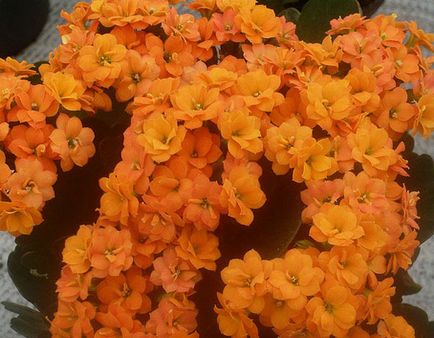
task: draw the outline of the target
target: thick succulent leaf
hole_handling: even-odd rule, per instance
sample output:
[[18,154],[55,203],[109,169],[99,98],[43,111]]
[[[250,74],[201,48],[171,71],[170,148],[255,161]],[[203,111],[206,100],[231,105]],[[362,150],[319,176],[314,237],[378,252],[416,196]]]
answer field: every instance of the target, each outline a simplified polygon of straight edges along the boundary
[[294,22],[292,23],[297,24],[298,21],[301,13],[300,12],[298,9],[291,7],[289,8],[288,8],[279,13],[280,16],[284,16],[285,17],[287,21]]
[[401,304],[393,304],[393,314],[395,315],[404,317],[407,321],[415,330],[415,336],[418,338],[433,338],[432,326],[429,321],[428,316],[424,310],[418,307],[408,304],[399,303]]
[[63,249],[65,239],[76,232],[80,224],[89,224],[95,221],[97,217],[96,209],[99,204],[101,193],[98,183],[99,178],[109,174],[120,159],[120,153],[122,145],[122,128],[109,128],[101,121],[94,119],[88,119],[83,122],[85,126],[90,127],[94,130],[97,152],[87,165],[81,168],[77,167],[66,173],[59,171],[58,179],[54,187],[57,196],[47,203],[44,208],[43,214],[45,221],[34,229],[31,235],[21,236],[16,239],[17,246],[8,258],[8,267],[9,273],[19,292],[39,310],[44,315],[51,317],[56,308],[55,282],[60,277],[61,261],[61,253]]
[[411,276],[410,275],[408,271],[399,270],[397,274],[394,278],[395,280],[396,293],[400,295],[400,296],[407,295],[412,295],[417,293],[421,291],[422,290],[422,286],[415,282]]
[[[253,223],[249,226],[240,225],[235,220],[224,216],[216,233],[219,238],[222,256],[217,263],[217,272],[203,272],[203,280],[198,283],[197,291],[194,298],[199,310],[198,322],[200,335],[204,337],[220,337],[216,322],[216,316],[213,310],[214,305],[218,303],[216,293],[222,291],[224,286],[220,278],[220,271],[227,266],[230,260],[236,258],[242,258],[245,253],[251,249],[255,249],[264,259],[270,259],[282,256],[296,237],[301,225],[301,213],[303,205],[300,199],[300,191],[304,189],[304,185],[293,183],[290,175],[277,176],[273,173],[269,162],[264,160],[260,162],[263,169],[263,174],[260,180],[261,186],[267,197],[266,205],[254,212],[255,216]],[[264,327],[264,331],[260,333],[260,338],[274,337],[276,336]]]
[[23,305],[17,304],[10,302],[2,302],[6,310],[10,311],[14,313],[18,314],[18,317],[13,318],[10,325],[12,329],[21,335],[28,338],[41,338],[50,337],[49,328],[49,323],[40,312]]
[[[418,215],[420,218],[418,221],[420,228],[417,239],[423,242],[430,238],[434,233],[434,164],[433,160],[429,155],[425,154],[419,155],[413,152],[407,152],[403,155],[408,161],[409,168],[408,172],[410,177],[401,178],[401,183],[405,184],[406,188],[412,191],[420,191],[420,199],[417,204]],[[411,145],[410,141],[407,142]]]
[[362,8],[363,14],[364,16],[371,17],[376,11],[384,2],[384,0],[359,0],[359,2]]
[[330,27],[330,20],[341,17],[360,12],[361,11],[359,3],[355,0],[309,0],[302,9],[301,14],[297,23],[297,29],[296,31],[299,38],[304,41],[313,43],[322,41]]

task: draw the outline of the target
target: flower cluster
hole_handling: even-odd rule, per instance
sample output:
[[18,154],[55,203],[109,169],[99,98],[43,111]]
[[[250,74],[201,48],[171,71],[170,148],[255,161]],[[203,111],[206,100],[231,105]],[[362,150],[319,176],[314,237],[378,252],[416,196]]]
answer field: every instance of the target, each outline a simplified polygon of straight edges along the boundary
[[[391,297],[395,294],[394,275],[400,270],[407,270],[419,243],[416,239],[418,229],[416,204],[419,198],[417,192],[412,192],[396,182],[399,176],[407,176],[408,163],[402,156],[405,146],[399,139],[409,129],[428,137],[433,131],[431,122],[422,120],[433,112],[434,88],[431,81],[433,73],[430,67],[432,60],[423,58],[421,46],[434,50],[434,36],[423,33],[412,23],[400,23],[392,16],[368,20],[357,14],[330,22],[332,28],[321,44],[310,44],[294,40],[286,53],[293,53],[289,72],[280,76],[286,92],[285,102],[272,110],[263,140],[266,158],[272,162],[274,174],[285,175],[291,170],[292,180],[307,185],[301,196],[306,207],[302,214],[302,221],[309,229],[310,240],[300,241],[300,248],[291,248],[282,259],[262,260],[257,251],[248,251],[243,260],[235,259],[220,273],[226,287],[219,296],[221,307],[215,307],[221,332],[230,337],[258,337],[258,329],[252,316],[257,315],[261,324],[274,330],[279,337],[416,337],[413,329],[403,318],[392,315]],[[243,46],[248,64],[249,69],[273,67],[270,61],[282,46]],[[283,70],[272,69],[269,74],[282,74]]]
[[57,179],[57,170],[56,161],[60,161],[62,171],[71,170],[75,165],[84,166],[96,151],[93,144],[94,134],[90,128],[84,128],[78,117],[71,117],[65,114],[72,110],[78,110],[80,106],[79,98],[85,88],[71,75],[60,73],[47,73],[42,83],[35,84],[31,77],[35,75],[34,66],[25,62],[19,62],[9,57],[0,61],[0,140],[2,147],[0,151],[0,187],[1,191],[0,214],[0,230],[8,232],[16,236],[31,233],[34,226],[40,224],[43,220],[41,212],[46,202],[54,197],[54,185]]
[[[10,62],[2,63],[0,106],[7,120],[29,124],[8,130],[8,124],[3,125],[5,144],[15,156],[26,153],[16,162],[17,172],[12,174],[4,160],[2,182],[11,201],[2,211],[2,224],[14,229],[41,221],[37,208],[53,195],[52,160],[58,158],[63,171],[85,163],[95,150],[92,144],[93,134],[76,118],[60,113],[55,128],[46,126],[44,118],[56,115],[60,106],[64,112],[80,110],[90,113],[112,110],[112,99],[124,103],[132,121],[124,134],[122,158],[111,174],[99,181],[102,192],[97,222],[81,226],[77,234],[67,239],[63,253],[64,266],[57,286],[59,305],[51,326],[52,337],[199,337],[196,319],[198,310],[190,298],[201,278],[201,269],[215,271],[220,252],[215,231],[223,214],[248,227],[254,220],[254,212],[267,202],[259,181],[263,171],[258,162],[263,156],[271,162],[274,173],[308,186],[301,197],[307,206],[302,216],[319,248],[290,249],[283,258],[266,261],[252,250],[241,260],[233,260],[221,273],[226,286],[219,296],[221,307],[215,308],[221,333],[234,337],[258,337],[258,330],[250,315],[257,314],[262,324],[273,328],[279,336],[368,337],[414,336],[413,330],[402,318],[391,315],[390,297],[394,294],[393,277],[385,277],[409,266],[416,246],[417,216],[415,205],[419,196],[396,183],[396,177],[406,175],[407,161],[401,156],[405,146],[397,141],[409,129],[427,136],[434,130],[434,96],[432,59],[423,57],[422,47],[433,49],[433,36],[423,32],[413,23],[398,22],[394,16],[367,19],[357,14],[331,22],[332,28],[322,43],[305,43],[296,37],[294,25],[253,0],[194,0],[189,6],[202,15],[180,14],[165,0],[93,0],[91,4],[77,3],[72,13],[61,13],[68,23],[59,27],[63,42],[50,56],[49,64],[41,65],[42,85],[33,85],[21,77],[30,75],[27,66]],[[38,168],[20,163],[28,158],[43,157]],[[364,325],[378,324],[377,334],[370,335]],[[26,191],[38,193],[27,197]]]

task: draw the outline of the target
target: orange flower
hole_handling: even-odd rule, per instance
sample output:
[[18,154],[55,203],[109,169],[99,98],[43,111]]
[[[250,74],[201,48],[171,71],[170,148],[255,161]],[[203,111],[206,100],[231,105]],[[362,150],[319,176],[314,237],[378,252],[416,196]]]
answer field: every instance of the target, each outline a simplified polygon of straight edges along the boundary
[[234,168],[228,173],[228,177],[224,179],[222,192],[220,196],[220,200],[223,206],[228,209],[229,216],[235,218],[240,224],[249,225],[253,222],[253,213],[251,209],[257,209],[265,205],[266,197],[260,187],[260,184],[257,176],[251,175],[246,167],[239,166]]
[[387,271],[390,271],[394,274],[396,274],[400,268],[404,270],[408,269],[412,261],[413,254],[420,243],[416,238],[417,234],[417,231],[412,231],[407,234],[403,234],[403,238],[390,242],[388,252],[390,255],[387,265]]
[[389,166],[396,160],[396,155],[392,148],[392,141],[384,129],[375,127],[374,125],[368,122],[358,128],[355,134],[350,134],[348,137],[349,144],[352,148],[352,156],[357,162],[361,163],[364,170],[369,176],[375,176],[378,170],[383,172],[388,170]]
[[336,179],[332,181],[312,181],[306,182],[307,190],[302,191],[300,195],[303,202],[307,206],[302,212],[302,220],[305,224],[311,222],[312,216],[316,214],[320,211],[321,206],[329,203],[332,204],[337,204],[343,195],[344,186],[344,182],[340,179]]
[[[291,301],[290,299],[284,300],[275,299],[271,294],[267,294],[264,298],[265,298],[265,305],[263,310],[260,314],[260,320],[261,324],[266,326],[273,327],[274,330],[277,331],[283,330],[294,325],[294,322],[305,322],[306,312],[304,309],[300,310],[294,310],[288,305]],[[296,334],[295,337],[299,337]],[[294,336],[290,335],[291,338]]]
[[305,140],[311,138],[313,130],[306,126],[301,126],[299,121],[294,117],[283,123],[278,127],[271,127],[267,129],[267,134],[264,140],[265,144],[265,155],[269,160],[273,162],[273,171],[278,175],[282,175],[287,173],[292,165],[294,155],[291,151],[292,147],[297,146]]
[[67,302],[59,301],[57,311],[54,315],[50,330],[53,338],[62,338],[69,337],[76,338],[83,337],[89,338],[94,337],[94,330],[91,321],[95,316],[95,308],[90,302],[82,302],[76,301],[71,303]]
[[164,166],[158,166],[153,173],[153,179],[150,185],[150,192],[158,198],[161,205],[163,205],[165,210],[170,212],[174,212],[180,209],[187,202],[191,195],[192,185],[192,180],[186,177],[188,165],[182,158],[177,157],[170,160],[168,167]]
[[214,12],[216,9],[216,0],[193,0],[189,6],[190,9],[194,10],[199,11],[202,13]]
[[234,85],[237,78],[237,74],[230,70],[220,67],[213,67],[202,73],[198,76],[198,80],[202,81],[209,88],[219,88],[221,92],[222,92],[230,88]]
[[328,270],[339,283],[352,289],[358,290],[365,284],[368,273],[368,267],[365,258],[357,247],[352,245],[345,247],[334,247],[329,251],[322,252],[319,256],[320,265],[325,271]]
[[276,17],[274,11],[262,5],[257,5],[250,9],[244,9],[241,11],[239,16],[241,32],[245,34],[247,38],[251,43],[256,44],[262,43],[262,39],[271,38],[276,37],[279,32],[281,28],[281,24],[280,20]]
[[222,297],[232,309],[237,310],[247,309],[252,312],[256,313],[260,313],[264,306],[264,301],[263,297],[267,290],[267,280],[272,270],[272,265],[270,261],[262,260],[261,256],[253,249],[244,254],[243,260],[237,259],[230,260],[229,265],[221,271],[221,278],[226,285],[224,289]]
[[153,160],[159,163],[166,161],[174,154],[180,151],[186,133],[186,130],[184,126],[178,126],[177,121],[173,114],[168,112],[166,116],[161,113],[156,113],[143,122],[143,132],[137,138],[138,143],[143,146],[146,152],[151,156]]
[[172,93],[179,87],[180,81],[178,78],[167,78],[163,79],[158,79],[152,82],[145,96],[141,97],[135,97],[133,105],[133,114],[139,116],[145,116],[152,112],[153,114],[165,112],[167,108],[171,107],[169,98]]
[[375,338],[415,338],[415,330],[407,322],[403,317],[399,316],[390,315],[378,324],[377,331],[378,335],[374,335]]
[[232,9],[238,12],[242,10],[250,10],[254,8],[255,6],[255,0],[216,0],[216,4],[218,8],[221,12],[224,12],[229,9]]
[[357,245],[361,247],[374,252],[378,252],[378,250],[384,247],[386,243],[388,237],[386,233],[383,229],[379,222],[372,216],[366,216],[361,218],[360,225],[364,230],[364,235],[357,240]]
[[263,150],[263,144],[261,139],[260,124],[260,120],[258,117],[250,115],[248,109],[243,109],[230,112],[224,112],[219,119],[218,126],[224,139],[228,141],[228,149],[230,154],[236,158],[240,159],[250,154],[256,155]]
[[6,59],[0,58],[0,73],[4,73],[11,74],[17,77],[26,77],[34,75],[36,72],[31,69],[35,66],[32,64],[30,64],[25,61],[20,62],[10,57],[6,57]]
[[434,51],[434,33],[427,33],[423,31],[424,30],[418,28],[417,23],[413,21],[409,21],[411,22],[406,22],[406,25],[408,30],[411,34],[411,36],[407,44],[410,47],[414,47],[412,46],[419,45],[425,47],[431,51]]
[[388,202],[386,196],[386,185],[383,180],[369,177],[366,173],[362,171],[357,176],[350,172],[347,172],[344,177],[345,186],[344,191],[344,198],[347,204],[355,210],[359,209],[361,212],[369,214],[382,214],[388,207]]
[[140,3],[144,18],[143,20],[148,24],[154,26],[159,24],[163,22],[169,10],[169,4],[167,1],[155,0],[148,0]]
[[236,20],[237,14],[233,9],[226,9],[222,14],[218,13],[213,13],[211,21],[216,35],[217,41],[222,42],[232,41],[235,42],[242,42],[245,40],[245,36],[240,32],[240,28],[238,20]]
[[9,202],[0,201],[0,231],[7,231],[14,236],[18,236],[22,234],[29,235],[32,231],[34,226],[39,224],[43,221],[41,213],[35,208],[26,206],[23,202],[19,201],[15,201]]
[[26,205],[33,208],[38,209],[42,208],[48,200],[54,198],[54,193],[53,186],[57,178],[56,174],[48,170],[44,170],[42,164],[36,159],[19,159],[15,161],[16,170],[17,171],[10,176],[3,186],[3,191],[12,201],[21,201]]
[[119,303],[124,309],[135,312],[144,313],[149,311],[151,306],[150,301],[146,294],[147,289],[149,288],[147,279],[142,274],[141,270],[134,266],[125,273],[122,273],[118,276],[107,276],[96,288],[96,294],[99,300],[103,304],[108,305],[111,303]]
[[146,45],[150,55],[153,56],[163,72],[161,77],[169,75],[171,76],[178,77],[182,75],[186,67],[192,66],[194,63],[194,58],[191,52],[191,47],[188,45],[186,46],[181,38],[176,36],[170,36],[163,43],[157,36],[150,34],[146,36]]
[[92,46],[85,46],[81,49],[77,61],[79,66],[83,72],[82,75],[84,80],[89,84],[91,84],[96,81],[103,87],[110,87],[119,76],[121,72],[121,63],[124,59],[126,54],[126,50],[125,46],[118,44],[116,38],[110,34],[105,34],[103,35],[97,34]]
[[45,170],[50,170],[55,173],[57,169],[53,161],[52,161],[56,156],[53,152],[50,146],[50,141],[49,137],[54,129],[54,127],[50,125],[46,125],[42,128],[37,129],[23,125],[20,125],[13,127],[6,140],[5,141],[6,149],[19,158],[33,159],[36,158],[41,162]]
[[115,173],[111,173],[108,178],[105,177],[100,179],[99,184],[104,193],[100,201],[100,211],[102,215],[106,216],[109,220],[117,222],[118,220],[122,225],[127,225],[130,218],[136,216],[138,213],[139,202],[134,192],[132,182],[125,176],[120,176]]
[[316,82],[309,84],[307,91],[307,101],[306,113],[309,119],[313,120],[320,126],[333,135],[336,135],[334,123],[337,121],[341,121],[348,117],[353,108],[349,82],[345,80],[332,80],[325,84],[324,85]]
[[70,237],[66,239],[64,248],[62,254],[63,258],[63,262],[67,264],[73,273],[82,274],[88,271],[90,267],[89,254],[88,250],[90,246],[91,241],[92,233],[90,226],[81,225],[79,229],[75,235]]
[[181,37],[185,41],[196,41],[200,40],[200,35],[198,29],[198,24],[195,19],[193,15],[189,14],[179,14],[175,8],[172,8],[167,12],[165,20],[162,24],[162,27],[167,36],[174,36]]
[[139,232],[151,241],[157,244],[161,242],[164,243],[164,245],[159,246],[165,249],[165,243],[173,243],[176,233],[176,226],[181,226],[183,223],[179,215],[173,212],[167,211],[165,206],[158,202],[156,202],[144,196],[147,205],[141,205],[138,224],[137,224]]
[[163,251],[163,256],[159,257],[153,261],[153,265],[154,269],[150,276],[150,281],[155,285],[162,285],[163,289],[168,293],[178,292],[179,293],[187,293],[193,290],[195,285],[201,279],[199,272],[189,264],[189,262],[178,257],[174,248],[169,247],[169,248]]
[[154,170],[155,168],[155,164],[150,157],[146,154],[144,150],[136,141],[136,136],[130,129],[124,133],[124,148],[121,153],[122,161],[117,164],[114,170],[120,177],[128,177],[129,181],[133,183],[133,189],[138,195],[143,194],[148,190],[149,184],[149,178]]
[[21,92],[17,93],[16,98],[17,107],[16,108],[16,117],[19,122],[28,122],[32,126],[44,126],[46,117],[50,117],[56,115],[60,104],[49,93],[44,85],[34,85],[36,86],[31,86],[29,92]]
[[75,79],[73,75],[59,72],[55,73],[48,72],[44,74],[42,78],[44,84],[49,90],[51,94],[59,104],[60,104],[66,109],[72,111],[76,111],[80,110],[81,106],[79,100],[84,93],[85,89],[81,83]]
[[312,217],[313,221],[313,225],[310,229],[309,235],[318,242],[327,242],[332,245],[339,246],[347,246],[353,243],[357,239],[364,235],[364,230],[359,224],[356,214],[353,213],[351,209],[345,206],[333,205],[324,205],[320,212]]
[[92,234],[91,244],[89,250],[90,262],[94,276],[98,278],[104,278],[107,276],[115,276],[119,275],[121,271],[125,271],[129,269],[133,260],[131,253],[132,245],[130,232],[127,230],[117,230],[113,227],[109,226],[110,227],[95,229]]
[[179,296],[169,296],[162,298],[158,305],[157,309],[150,313],[150,318],[146,324],[146,332],[152,334],[153,337],[194,338],[199,338],[197,332],[192,333],[197,327],[196,317],[198,312],[195,307],[194,303],[190,301],[183,294],[179,294]]
[[420,98],[417,104],[418,111],[417,113],[416,120],[414,125],[414,129],[420,132],[424,137],[428,137],[434,130],[434,94],[427,94],[420,97]]
[[93,143],[94,134],[91,128],[83,128],[81,121],[76,117],[69,118],[66,114],[60,114],[56,122],[57,129],[52,132],[50,136],[52,143],[51,147],[53,151],[59,154],[61,159],[61,166],[63,171],[68,171],[73,168],[74,164],[81,167],[87,164],[89,158],[95,154],[95,147]]
[[352,68],[346,77],[351,87],[351,93],[353,98],[353,102],[361,109],[361,113],[370,112],[374,112],[378,107],[380,103],[380,98],[376,91],[376,80],[375,76],[371,73],[362,71],[356,68]]
[[197,175],[193,181],[191,195],[185,208],[182,216],[188,221],[192,222],[197,229],[200,229],[204,228],[211,231],[215,230],[219,224],[220,216],[222,209],[220,202],[221,186],[216,182],[211,181],[204,175]]
[[220,332],[225,336],[229,336],[233,338],[242,338],[246,337],[255,338],[259,338],[258,329],[252,319],[249,318],[245,311],[239,311],[232,309],[225,299],[222,294],[218,293],[217,296],[222,307],[221,309],[215,306],[214,310],[217,314],[217,320]]
[[407,103],[407,92],[402,87],[398,87],[390,91],[386,91],[382,99],[380,107],[378,111],[373,113],[377,116],[376,124],[386,129],[390,128],[394,132],[400,135],[409,129],[412,118],[416,115],[417,111],[413,105]]
[[216,118],[223,110],[223,103],[219,99],[219,89],[215,88],[209,89],[202,85],[194,85],[181,86],[176,92],[171,95],[171,101],[175,109],[174,114],[175,118],[185,121],[184,124],[186,128],[191,129],[200,128],[204,121],[210,120]]
[[322,298],[318,297],[311,298],[306,307],[309,314],[309,320],[316,328],[320,337],[327,337],[332,335],[338,338],[346,337],[349,330],[355,325],[356,315],[356,309],[353,302],[351,302],[351,292],[343,286],[330,284],[328,288],[324,286],[322,289]]
[[240,76],[237,80],[234,90],[234,95],[241,95],[247,107],[254,108],[263,112],[271,112],[274,107],[279,105],[285,101],[283,95],[277,92],[280,86],[280,77],[272,74],[268,75],[261,69],[253,71]]
[[211,233],[204,230],[197,230],[191,227],[185,226],[178,240],[178,244],[175,248],[177,255],[181,258],[188,261],[197,269],[206,268],[204,269],[215,271],[216,267],[215,261],[221,256],[220,252],[218,249],[218,238]]
[[67,265],[62,268],[61,275],[60,279],[56,283],[56,291],[58,295],[58,299],[62,301],[70,303],[74,302],[79,299],[82,300],[88,299],[89,291],[93,286],[92,281],[93,276],[91,272],[84,274],[77,273],[73,273],[70,266]]
[[366,301],[362,310],[364,314],[363,319],[367,319],[367,324],[375,324],[380,319],[385,319],[390,315],[392,311],[391,298],[395,293],[395,287],[392,286],[394,282],[393,278],[387,278],[380,282],[377,282],[370,288],[365,289],[364,293],[366,298]]
[[130,25],[137,29],[143,29],[148,26],[143,21],[143,16],[138,13],[142,2],[138,0],[122,0],[118,1],[106,0],[94,0],[90,6],[93,13],[88,17],[91,19],[97,19],[104,27],[121,26]]
[[178,155],[187,159],[188,159],[188,163],[194,167],[202,170],[202,171],[207,173],[212,171],[210,164],[214,163],[221,157],[222,153],[219,146],[220,144],[220,139],[218,135],[210,133],[209,129],[204,127],[195,130],[192,132],[187,133],[182,144],[182,148]]
[[134,97],[144,95],[148,90],[151,84],[151,81],[157,78],[160,71],[153,58],[147,55],[142,56],[134,50],[128,50],[125,58],[122,63],[120,73],[115,84],[116,92],[116,99],[121,102],[127,101]]
[[312,180],[321,180],[335,173],[338,169],[336,161],[332,155],[332,144],[328,138],[321,139],[317,141],[313,138],[308,138],[289,151],[294,154],[293,163],[294,169],[292,177],[295,182],[300,182]]
[[98,324],[99,329],[95,333],[94,338],[113,338],[132,337],[135,333],[144,332],[144,327],[138,320],[134,320],[130,312],[118,303],[110,303],[105,313],[98,309],[102,312],[97,312],[95,318]]
[[6,162],[6,157],[5,153],[1,150],[0,151],[0,186],[2,186],[7,180],[13,172],[10,168]]
[[395,65],[396,73],[395,75],[397,79],[401,80],[404,82],[410,82],[418,79],[420,70],[419,65],[419,61],[418,56],[412,53],[409,53],[407,47],[400,44],[397,48],[389,49],[387,51],[391,60],[393,60]]
[[274,299],[286,301],[286,305],[293,311],[301,311],[306,305],[309,297],[314,295],[320,291],[320,285],[324,278],[324,272],[319,268],[313,266],[313,262],[311,256],[296,249],[290,249],[285,255],[283,259],[278,259],[273,260],[273,270],[270,275],[269,282],[272,294]]

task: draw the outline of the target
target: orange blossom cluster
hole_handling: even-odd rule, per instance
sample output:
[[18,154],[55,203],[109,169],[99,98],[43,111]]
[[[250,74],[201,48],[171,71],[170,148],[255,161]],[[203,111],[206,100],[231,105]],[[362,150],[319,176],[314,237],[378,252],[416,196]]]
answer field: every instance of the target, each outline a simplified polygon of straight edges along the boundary
[[[331,21],[331,29],[322,43],[306,43],[297,39],[294,25],[253,0],[196,0],[189,6],[201,14],[199,18],[189,14],[180,14],[165,0],[94,0],[91,4],[79,3],[71,14],[63,13],[67,23],[59,28],[63,43],[51,54],[49,64],[40,67],[44,87],[36,87],[66,111],[111,110],[110,90],[118,102],[126,102],[132,123],[125,132],[122,159],[110,176],[101,179],[100,216],[94,225],[82,225],[76,235],[67,239],[63,253],[64,268],[57,284],[59,304],[51,328],[52,337],[198,337],[195,304],[189,299],[201,277],[200,269],[215,270],[220,253],[214,232],[223,213],[246,226],[254,220],[253,210],[262,207],[267,199],[260,186],[261,167],[256,162],[264,156],[271,162],[276,175],[290,174],[293,181],[307,185],[301,197],[306,205],[302,217],[316,246],[290,249],[283,258],[266,261],[253,251],[231,262],[221,273],[226,288],[219,294],[220,306],[215,308],[221,333],[233,337],[259,337],[252,315],[258,315],[260,324],[273,328],[280,337],[414,337],[414,331],[401,316],[393,316],[389,298],[394,294],[393,276],[400,269],[407,269],[417,245],[417,194],[396,183],[397,177],[406,175],[407,161],[401,156],[405,146],[397,141],[408,130],[429,136],[434,129],[434,74],[430,67],[434,59],[423,56],[422,48],[433,50],[433,35],[422,32],[413,22],[398,22],[393,15],[367,19],[357,14]],[[90,144],[76,160],[70,149],[84,142],[75,134],[82,129],[79,121],[61,113],[50,139],[65,171],[75,164],[82,165],[92,153]],[[1,83],[0,107],[8,111],[21,104],[17,88]],[[36,125],[27,109],[20,121]],[[18,72],[4,80],[21,83]],[[9,209],[1,218],[11,225]],[[32,222],[20,216],[12,222]],[[375,326],[374,335],[365,328]],[[31,95],[30,88],[19,91]],[[88,132],[84,140],[92,142]]]

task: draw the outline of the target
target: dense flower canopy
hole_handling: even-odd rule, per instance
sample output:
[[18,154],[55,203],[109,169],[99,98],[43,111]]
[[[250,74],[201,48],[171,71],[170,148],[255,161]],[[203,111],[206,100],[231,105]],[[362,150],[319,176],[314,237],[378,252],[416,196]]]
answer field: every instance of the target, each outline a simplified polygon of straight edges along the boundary
[[224,214],[247,226],[253,222],[255,209],[263,207],[267,198],[260,184],[262,169],[258,162],[263,157],[272,163],[273,172],[306,186],[301,196],[305,206],[301,216],[310,237],[309,245],[290,248],[283,257],[265,260],[253,249],[241,259],[235,259],[220,273],[225,285],[215,309],[218,325],[223,335],[234,337],[259,337],[257,324],[272,328],[279,337],[414,337],[414,329],[401,317],[392,315],[393,277],[400,269],[407,270],[417,246],[417,192],[409,191],[396,180],[408,172],[401,136],[408,131],[428,136],[434,131],[434,95],[432,57],[423,57],[423,48],[433,49],[434,36],[421,31],[413,22],[398,22],[395,16],[379,16],[370,20],[358,14],[334,20],[323,43],[306,43],[296,38],[294,25],[255,1],[195,0],[189,6],[202,15],[180,14],[170,5],[180,1],[152,0],[96,0],[77,4],[72,13],[61,13],[67,23],[59,27],[63,42],[50,56],[49,63],[41,65],[42,84],[31,84],[32,65],[10,59],[0,59],[0,137],[5,152],[0,153],[0,183],[3,194],[0,209],[0,228],[15,235],[31,233],[33,226],[41,223],[44,203],[53,198],[58,161],[62,171],[85,165],[95,153],[93,130],[84,127],[74,112],[112,111],[113,100],[125,103],[132,122],[124,134],[122,159],[111,174],[98,182],[103,192],[97,222],[81,226],[77,234],[66,240],[63,256],[64,267],[57,285],[59,305],[51,326],[52,337],[197,337],[197,309],[191,298],[203,269],[215,271],[220,254],[218,237],[213,233]]

